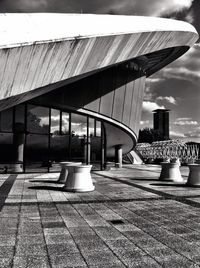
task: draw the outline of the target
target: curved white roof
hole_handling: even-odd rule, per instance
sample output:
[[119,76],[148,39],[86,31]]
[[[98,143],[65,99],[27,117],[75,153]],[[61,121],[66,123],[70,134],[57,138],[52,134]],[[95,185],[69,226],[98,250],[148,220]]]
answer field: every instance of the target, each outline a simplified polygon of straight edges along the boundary
[[[70,79],[76,79],[89,74],[91,72],[97,72],[107,67],[144,55],[169,48],[178,48],[171,61],[179,55],[178,50],[183,47],[191,47],[199,37],[194,27],[189,24],[184,22],[166,19],[145,17],[105,15],[73,14],[33,13],[29,14],[20,13],[20,14],[11,13],[9,14],[0,14],[0,100],[8,99],[7,105],[13,105],[32,98],[37,94],[38,96],[56,88],[60,82],[66,83]],[[9,97],[16,97],[15,102]]]
[[146,32],[175,31],[190,32],[196,34],[197,33],[194,27],[188,23],[176,20],[152,17],[134,16],[108,15],[80,14],[35,13],[2,13],[0,16],[0,47],[10,47],[21,44],[29,44],[37,42],[61,40],[66,39],[82,38],[124,34]]

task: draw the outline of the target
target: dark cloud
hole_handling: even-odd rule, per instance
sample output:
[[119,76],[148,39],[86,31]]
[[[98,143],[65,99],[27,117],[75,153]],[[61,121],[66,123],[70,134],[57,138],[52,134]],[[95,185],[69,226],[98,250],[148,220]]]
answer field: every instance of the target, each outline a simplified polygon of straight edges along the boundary
[[195,27],[198,33],[200,34],[200,15],[199,17],[200,11],[200,1],[198,0],[194,0],[191,7],[189,11],[189,14],[192,14],[193,18],[194,18],[193,23],[193,24]]
[[151,0],[151,6],[148,0],[90,0],[27,0],[15,0],[17,1],[9,0],[0,0],[0,11],[3,12],[67,12],[99,13],[110,14],[108,13],[117,14],[122,14],[135,15],[133,14],[142,15],[151,15],[155,16],[167,13],[168,12],[178,12],[185,8],[189,8],[193,0],[186,0],[182,2],[175,0]]

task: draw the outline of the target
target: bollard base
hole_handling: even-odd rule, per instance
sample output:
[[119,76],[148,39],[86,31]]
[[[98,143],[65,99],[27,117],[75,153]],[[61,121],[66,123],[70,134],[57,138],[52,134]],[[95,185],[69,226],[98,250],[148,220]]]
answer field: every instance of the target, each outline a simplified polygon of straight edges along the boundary
[[179,167],[180,165],[177,163],[173,163],[163,162],[161,163],[162,167],[160,175],[159,180],[168,181],[179,182],[183,182],[184,180],[181,175]]

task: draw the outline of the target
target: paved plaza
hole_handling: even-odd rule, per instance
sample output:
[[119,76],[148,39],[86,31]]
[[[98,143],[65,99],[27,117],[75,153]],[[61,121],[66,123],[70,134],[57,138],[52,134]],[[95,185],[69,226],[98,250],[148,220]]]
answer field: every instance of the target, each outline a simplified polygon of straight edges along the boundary
[[[92,267],[96,268],[141,267],[158,267],[181,268],[200,267],[200,187],[186,187],[184,183],[162,182],[158,180],[160,170],[159,166],[149,165],[138,165],[132,166],[128,165],[120,169],[112,169],[108,171],[97,171],[92,174],[95,187],[95,191],[86,193],[71,193],[63,191],[63,184],[57,184],[59,173],[39,174],[22,174],[18,175],[0,174],[0,267],[28,268],[65,267]],[[181,172],[186,181],[189,172],[188,167],[181,167]]]

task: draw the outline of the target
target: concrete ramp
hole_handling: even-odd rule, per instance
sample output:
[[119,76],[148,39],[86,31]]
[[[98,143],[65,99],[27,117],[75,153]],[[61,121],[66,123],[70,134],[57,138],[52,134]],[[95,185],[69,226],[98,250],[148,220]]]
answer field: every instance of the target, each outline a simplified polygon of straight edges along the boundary
[[126,163],[137,164],[143,164],[143,161],[136,151],[133,150],[131,151],[123,157],[123,161]]

